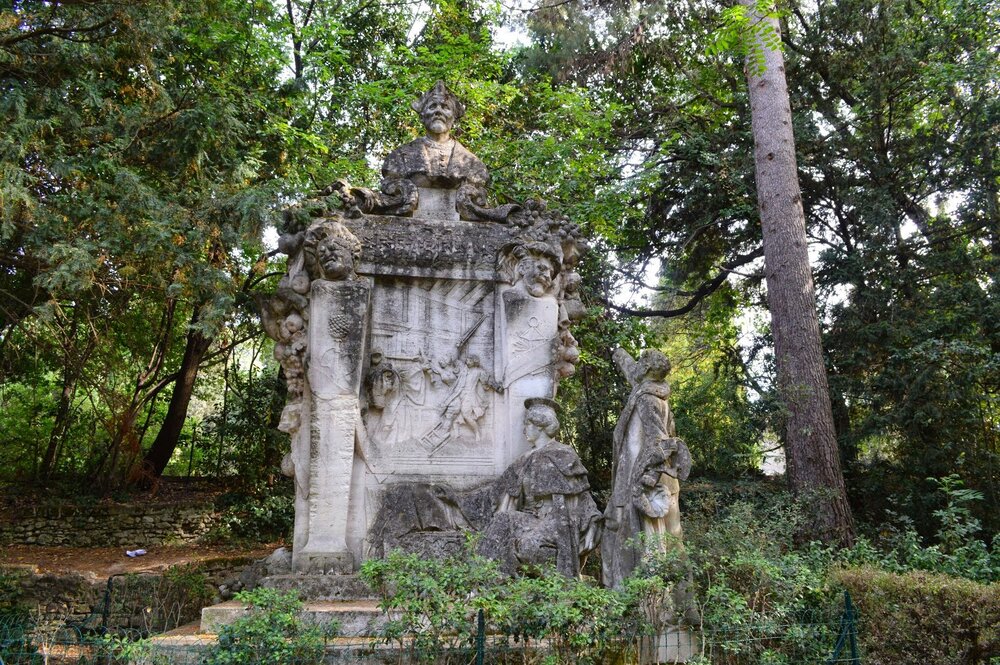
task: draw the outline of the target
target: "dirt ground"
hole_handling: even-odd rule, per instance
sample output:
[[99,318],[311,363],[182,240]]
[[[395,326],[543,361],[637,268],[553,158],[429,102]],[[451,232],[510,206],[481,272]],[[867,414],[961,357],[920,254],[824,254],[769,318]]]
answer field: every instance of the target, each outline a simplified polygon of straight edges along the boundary
[[191,563],[220,558],[246,556],[261,559],[275,550],[281,544],[271,544],[248,549],[202,545],[167,545],[146,547],[147,555],[131,558],[125,556],[126,548],[109,547],[101,548],[82,548],[11,545],[0,547],[0,565],[9,564],[33,566],[40,572],[67,572],[92,573],[100,579],[119,573],[159,571],[174,565]]

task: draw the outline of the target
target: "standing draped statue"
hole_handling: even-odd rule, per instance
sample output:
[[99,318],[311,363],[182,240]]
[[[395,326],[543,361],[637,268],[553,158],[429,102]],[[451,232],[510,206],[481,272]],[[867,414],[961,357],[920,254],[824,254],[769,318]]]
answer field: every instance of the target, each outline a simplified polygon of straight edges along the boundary
[[646,349],[637,361],[621,348],[614,350],[613,359],[633,387],[614,431],[613,470],[613,489],[605,513],[602,553],[603,580],[606,587],[617,588],[639,563],[644,549],[653,548],[664,550],[671,546],[671,540],[680,538],[679,481],[687,478],[691,463],[689,451],[681,439],[676,438],[674,422],[668,402],[670,389],[666,380],[671,365],[663,353],[654,349]]

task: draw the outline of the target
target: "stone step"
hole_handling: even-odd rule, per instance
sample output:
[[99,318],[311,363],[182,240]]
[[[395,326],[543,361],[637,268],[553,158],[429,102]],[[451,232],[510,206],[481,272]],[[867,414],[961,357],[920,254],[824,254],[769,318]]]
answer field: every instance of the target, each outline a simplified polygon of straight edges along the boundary
[[[373,600],[325,601],[311,601],[305,603],[300,615],[305,621],[317,625],[328,625],[336,621],[339,625],[338,635],[342,637],[377,636],[388,619]],[[239,618],[247,615],[247,604],[236,600],[202,608],[200,631],[206,634],[218,634],[219,630]]]
[[259,584],[264,587],[284,591],[297,591],[300,598],[319,601],[375,600],[377,596],[358,574],[333,575],[306,575],[288,574],[270,576],[262,579]]
[[[130,661],[129,665],[157,665],[161,663],[170,663],[170,665],[201,665],[209,650],[216,645],[218,640],[216,635],[202,632],[198,623],[193,623],[164,634],[152,637],[148,642],[148,651],[141,656]],[[405,651],[401,651],[398,645],[389,644],[371,637],[336,637],[327,641],[322,662],[326,665],[345,663],[375,665],[397,665],[406,655]]]

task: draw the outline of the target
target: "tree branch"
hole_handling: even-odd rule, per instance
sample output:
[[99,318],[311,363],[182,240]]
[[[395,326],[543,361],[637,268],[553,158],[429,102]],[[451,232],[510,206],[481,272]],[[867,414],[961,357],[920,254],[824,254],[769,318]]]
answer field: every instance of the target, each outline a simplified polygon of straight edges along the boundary
[[723,284],[730,273],[737,268],[763,255],[763,248],[761,247],[748,254],[740,256],[722,267],[720,273],[710,280],[701,284],[695,291],[691,292],[691,296],[685,304],[677,308],[653,310],[635,309],[614,304],[607,298],[601,299],[604,304],[618,312],[632,316],[669,318],[684,315],[693,310],[700,302],[713,293]]

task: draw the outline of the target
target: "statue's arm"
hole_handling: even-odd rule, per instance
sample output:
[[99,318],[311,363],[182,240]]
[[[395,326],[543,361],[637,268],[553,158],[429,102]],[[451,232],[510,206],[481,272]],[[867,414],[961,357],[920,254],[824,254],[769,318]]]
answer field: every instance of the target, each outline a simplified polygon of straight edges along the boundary
[[636,380],[636,368],[637,364],[627,351],[620,347],[613,350],[612,358],[618,368],[626,377],[630,384],[634,384]]

